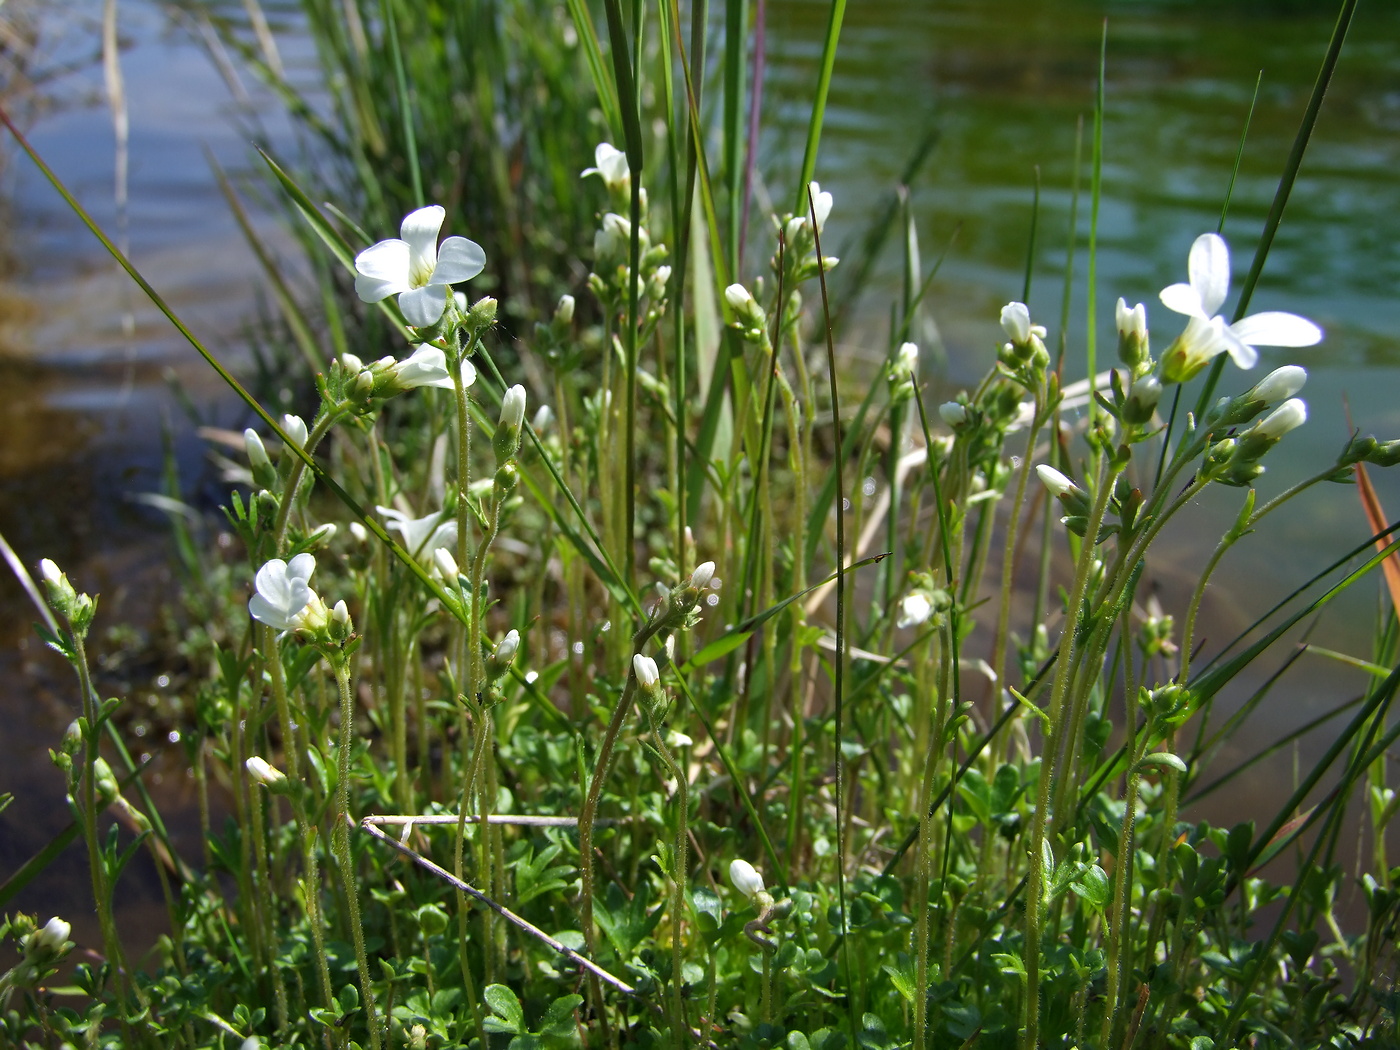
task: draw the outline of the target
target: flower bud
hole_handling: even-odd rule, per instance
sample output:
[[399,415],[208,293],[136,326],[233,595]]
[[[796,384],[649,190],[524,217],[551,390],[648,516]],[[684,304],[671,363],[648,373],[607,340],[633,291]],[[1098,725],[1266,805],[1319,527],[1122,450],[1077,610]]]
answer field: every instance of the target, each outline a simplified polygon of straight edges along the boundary
[[467,314],[466,323],[471,330],[479,330],[487,327],[494,323],[498,312],[498,303],[495,298],[488,296],[477,301],[470,309]]
[[896,372],[905,374],[910,377],[918,377],[919,348],[914,342],[904,342],[900,347],[896,356],[895,367]]
[[458,581],[459,573],[459,567],[452,553],[446,547],[438,547],[433,550],[432,556],[434,565],[438,572],[445,582],[455,585]]
[[1045,464],[1040,464],[1035,468],[1041,481],[1050,493],[1056,497],[1068,511],[1071,517],[1083,517],[1089,513],[1089,502],[1087,493],[1061,472]]
[[1028,307],[1022,303],[1013,301],[1005,305],[1001,311],[1000,322],[1011,341],[1003,347],[1003,353],[1013,362],[1021,364],[1033,363],[1038,364],[1048,363],[1048,352],[1042,342],[1047,332],[1043,326],[1031,324]]
[[731,862],[729,872],[731,883],[738,892],[752,900],[765,891],[764,881],[758,871],[748,861],[737,859]]
[[633,656],[633,670],[639,685],[646,693],[653,693],[659,686],[659,669],[654,659],[639,653]]
[[560,299],[555,311],[553,319],[555,326],[562,328],[566,328],[573,323],[576,302],[572,295],[564,294]]
[[42,953],[56,956],[63,952],[71,932],[71,924],[56,916],[48,921],[45,926],[31,934],[26,944],[26,954],[35,955]]
[[692,573],[688,583],[689,587],[698,591],[708,587],[714,576],[716,566],[713,561],[706,561],[697,566]]
[[896,625],[900,630],[921,625],[932,616],[934,609],[927,595],[920,592],[914,592],[904,597],[900,604],[900,611]]
[[520,638],[518,631],[512,628],[497,646],[495,655],[498,660],[508,663],[513,660],[519,648]]
[[276,473],[264,444],[257,432],[250,427],[244,430],[245,447],[249,461],[255,487],[262,489],[270,489],[276,482]]
[[1269,403],[1280,403],[1296,395],[1305,385],[1307,378],[1306,370],[1297,365],[1287,365],[1274,370],[1252,388],[1247,395],[1253,399]]
[[523,386],[517,384],[508,389],[503,398],[498,425],[493,440],[493,448],[498,464],[504,464],[515,456],[520,446],[520,430],[523,423],[526,401],[526,393]]
[[1116,319],[1119,338],[1119,358],[1135,374],[1149,360],[1148,337],[1145,307],[1141,302],[1129,309],[1124,299],[1120,297],[1116,305]]
[[308,438],[308,431],[306,423],[297,415],[287,414],[282,417],[281,428],[289,439],[299,448],[304,448]]
[[949,401],[940,405],[938,411],[943,422],[951,428],[956,429],[965,424],[968,418],[968,411],[966,406],[957,401]]
[[1254,428],[1254,432],[1260,437],[1275,443],[1285,434],[1306,422],[1307,414],[1305,402],[1295,397],[1284,402],[1266,417]]
[[1162,384],[1155,376],[1147,375],[1139,379],[1132,384],[1122,409],[1124,422],[1135,425],[1142,425],[1151,421],[1162,394]]
[[259,756],[252,756],[247,759],[245,764],[249,777],[253,782],[262,786],[275,793],[281,793],[286,784],[287,779],[284,773],[273,766]]

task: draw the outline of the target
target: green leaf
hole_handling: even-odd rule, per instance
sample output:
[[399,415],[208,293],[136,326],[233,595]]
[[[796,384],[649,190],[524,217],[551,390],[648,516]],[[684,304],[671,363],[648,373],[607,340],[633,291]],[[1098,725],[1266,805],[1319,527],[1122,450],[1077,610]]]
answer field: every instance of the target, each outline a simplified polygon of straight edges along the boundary
[[1109,880],[1105,871],[1097,865],[1090,865],[1070,885],[1070,890],[1090,904],[1095,910],[1102,911],[1110,899],[1111,891]]
[[576,994],[571,994],[555,999],[550,1005],[544,1016],[540,1028],[540,1034],[566,1037],[574,1033],[577,1027],[573,1014],[583,1002],[583,996]]
[[521,1004],[513,991],[505,985],[491,984],[486,987],[483,994],[486,1001],[496,1016],[484,1018],[484,1026],[487,1031],[499,1033],[522,1034],[526,1032]]

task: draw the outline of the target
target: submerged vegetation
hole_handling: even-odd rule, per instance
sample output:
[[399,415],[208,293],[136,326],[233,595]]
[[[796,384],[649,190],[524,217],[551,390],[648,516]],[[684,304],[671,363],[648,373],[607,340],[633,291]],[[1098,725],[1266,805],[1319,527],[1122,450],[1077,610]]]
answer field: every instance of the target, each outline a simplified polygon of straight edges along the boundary
[[[1230,782],[1211,762],[1268,688],[1226,719],[1212,711],[1252,667],[1276,660],[1275,642],[1354,586],[1373,586],[1394,545],[1376,508],[1376,532],[1228,645],[1199,646],[1198,613],[1215,568],[1261,522],[1310,486],[1345,484],[1400,461],[1400,443],[1354,435],[1319,474],[1271,494],[1267,471],[1307,419],[1301,366],[1245,378],[1259,346],[1310,347],[1324,335],[1309,319],[1248,307],[1317,111],[1309,108],[1272,217],[1229,316],[1230,247],[1204,231],[1157,308],[1118,300],[1113,361],[1086,342],[1082,378],[1022,301],[1007,302],[995,365],[978,385],[939,405],[926,403],[916,325],[932,280],[912,218],[892,213],[904,274],[874,382],[838,373],[825,223],[842,205],[812,179],[843,5],[834,3],[801,175],[770,223],[753,202],[745,5],[650,5],[303,0],[327,94],[298,93],[260,16],[221,31],[280,94],[315,144],[307,157],[267,157],[268,178],[303,231],[316,288],[309,296],[262,254],[281,316],[266,332],[268,368],[303,390],[264,406],[227,377],[261,418],[238,448],[240,481],[224,508],[237,556],[206,551],[189,582],[191,686],[184,743],[204,805],[202,855],[177,852],[89,669],[97,601],[47,559],[38,568],[43,638],[75,668],[82,712],[53,750],[88,857],[102,943],[75,953],[66,919],[11,915],[0,926],[20,960],[0,978],[0,1034],[13,1046],[720,1046],[810,1048],[1395,1046],[1399,872],[1387,860],[1400,634],[1392,607],[1377,624],[1364,695],[1334,702],[1335,741],[1280,807],[1222,828],[1181,819],[1187,799]],[[1238,516],[1202,565],[1187,605],[1165,612],[1145,593],[1163,529],[1221,487],[1238,493]],[[130,958],[115,923],[124,867],[142,849],[155,858],[171,921],[151,959]],[[1361,812],[1365,862],[1349,871],[1342,821]],[[1367,907],[1355,924],[1338,917],[1337,896],[1358,883]],[[1346,4],[1314,97],[1320,101],[1352,12]],[[2,900],[43,873],[46,853],[9,878]]]

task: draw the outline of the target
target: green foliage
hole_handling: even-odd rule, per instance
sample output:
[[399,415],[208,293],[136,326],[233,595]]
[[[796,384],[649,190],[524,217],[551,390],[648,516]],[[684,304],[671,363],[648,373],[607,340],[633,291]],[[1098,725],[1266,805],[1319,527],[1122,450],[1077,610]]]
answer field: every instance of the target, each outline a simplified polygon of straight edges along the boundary
[[[314,419],[283,417],[227,506],[237,554],[204,553],[186,656],[197,667],[185,734],[194,782],[230,809],[221,832],[207,814],[199,861],[177,854],[91,681],[85,640],[94,602],[68,585],[46,639],[77,671],[84,714],[55,753],[91,862],[102,949],[60,978],[69,943],[26,915],[0,923],[20,962],[0,978],[0,1035],[8,1045],[437,1047],[712,1046],[838,1048],[1344,1046],[1393,1043],[1399,872],[1386,862],[1399,628],[1386,616],[1366,696],[1285,807],[1224,828],[1178,819],[1235,720],[1210,734],[1211,704],[1284,635],[1374,569],[1337,564],[1243,640],[1200,655],[1194,638],[1202,594],[1219,559],[1301,489],[1334,480],[1362,451],[1257,507],[1254,487],[1284,432],[1256,387],[1162,420],[1161,390],[1205,362],[1195,328],[1172,340],[1126,331],[1124,372],[1077,384],[1051,370],[1046,330],[1010,303],[998,363],[978,386],[931,413],[915,348],[891,337],[881,378],[818,375],[828,258],[819,244],[830,196],[789,186],[804,207],[775,217],[769,269],[754,280],[739,249],[748,165],[742,133],[744,4],[730,4],[718,86],[675,7],[637,8],[554,4],[304,0],[329,92],[325,112],[292,87],[252,22],[222,27],[319,145],[304,163],[272,164],[268,180],[306,223],[320,289],[309,306],[273,273],[289,329],[283,354],[318,366]],[[488,273],[431,324],[408,328],[391,294],[371,313],[349,291],[356,256],[429,199],[488,250]],[[1240,511],[1183,610],[1140,614],[1158,535],[1210,486],[1247,487]],[[111,922],[124,868],[144,849],[162,874],[171,926],[152,959],[130,965]],[[1362,798],[1374,849],[1359,879],[1345,869],[1341,816]],[[890,330],[910,331],[928,280],[906,226],[906,287]],[[698,93],[724,90],[717,157]],[[841,18],[836,3],[816,100],[824,99]],[[1366,903],[1363,929],[1338,904],[1355,884]],[[593,153],[605,120],[627,151]],[[1296,851],[1296,869],[1259,868]],[[21,869],[32,881],[58,850]]]

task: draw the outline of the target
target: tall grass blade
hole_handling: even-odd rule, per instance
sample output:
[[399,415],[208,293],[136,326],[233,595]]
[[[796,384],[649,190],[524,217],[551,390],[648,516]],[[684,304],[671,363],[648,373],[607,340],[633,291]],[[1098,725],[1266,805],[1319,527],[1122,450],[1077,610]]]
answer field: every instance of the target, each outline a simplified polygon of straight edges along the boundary
[[804,214],[809,210],[807,187],[814,177],[823,121],[836,59],[836,54],[846,6],[846,0],[831,0],[818,81],[813,96],[813,104],[808,126],[800,177],[796,194],[795,213]]

